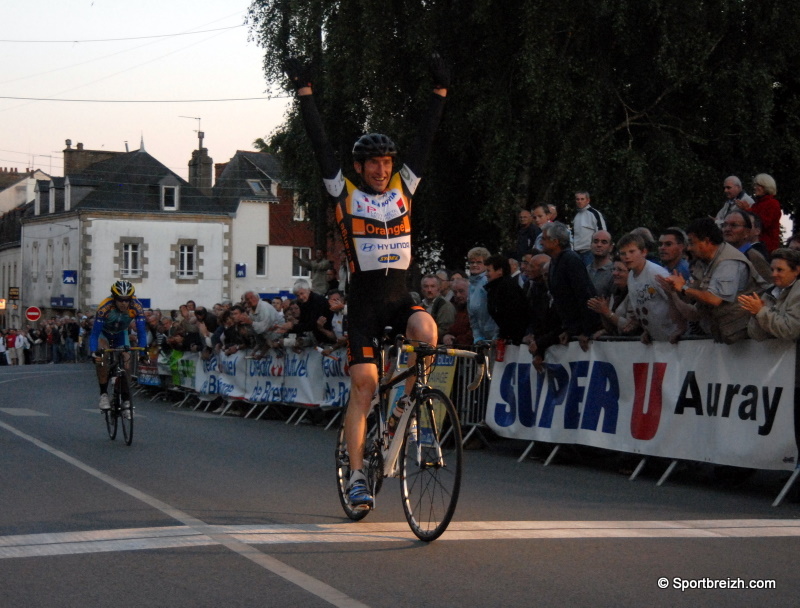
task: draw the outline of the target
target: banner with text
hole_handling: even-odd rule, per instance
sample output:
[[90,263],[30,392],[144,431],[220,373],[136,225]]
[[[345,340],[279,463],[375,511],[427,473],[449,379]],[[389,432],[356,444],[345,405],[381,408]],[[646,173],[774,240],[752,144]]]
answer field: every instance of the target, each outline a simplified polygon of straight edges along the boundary
[[[250,351],[240,351],[232,355],[216,354],[205,360],[196,353],[173,351],[168,354],[159,353],[158,373],[163,376],[170,376],[174,385],[194,390],[201,394],[245,399],[254,403],[276,403],[318,406],[329,408],[343,407],[349,401],[350,381],[346,349],[337,350],[325,355],[313,348],[305,348],[298,351],[291,349],[284,351],[269,350],[265,355],[257,359],[250,357]],[[430,385],[450,394],[455,373],[456,358],[440,354],[429,378]],[[402,394],[403,386],[399,384],[393,397],[393,402]],[[399,369],[404,369],[407,355],[403,355]]]
[[798,452],[794,431],[795,342],[776,340],[761,342],[747,340],[730,346],[699,339],[672,344],[661,342],[649,346],[636,342],[593,342],[588,352],[582,352],[577,342],[548,349],[544,373],[537,373],[526,349],[507,347],[504,362],[495,363],[485,420],[492,430],[504,437],[564,444],[580,444],[645,455],[772,470],[795,469]]

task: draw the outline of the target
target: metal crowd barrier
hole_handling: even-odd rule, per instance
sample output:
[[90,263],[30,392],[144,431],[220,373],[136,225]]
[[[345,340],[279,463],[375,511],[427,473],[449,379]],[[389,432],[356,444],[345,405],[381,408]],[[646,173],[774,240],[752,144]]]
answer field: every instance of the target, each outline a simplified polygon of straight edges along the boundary
[[[475,434],[483,444],[489,447],[489,443],[482,431],[488,428],[485,424],[485,417],[489,392],[489,381],[485,378],[478,388],[473,391],[467,390],[474,377],[479,363],[475,359],[459,358],[451,394],[451,398],[458,412],[464,434],[463,439],[464,445]],[[465,350],[476,350],[468,346],[458,346]],[[490,356],[490,366],[494,364],[494,356]]]

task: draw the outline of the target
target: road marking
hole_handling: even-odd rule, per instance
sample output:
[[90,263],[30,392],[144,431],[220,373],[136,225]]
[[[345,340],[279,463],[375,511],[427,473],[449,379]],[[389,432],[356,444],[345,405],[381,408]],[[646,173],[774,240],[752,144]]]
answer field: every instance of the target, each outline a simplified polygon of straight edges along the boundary
[[5,408],[0,408],[0,412],[10,415],[19,417],[28,416],[48,416],[50,415],[27,408],[7,408],[3,407]]
[[170,505],[104,473],[22,431],[1,421],[0,427],[37,446],[45,451],[96,478],[160,511],[170,517],[178,521],[195,534],[206,535],[213,543],[223,546],[325,601],[339,608],[368,608],[366,605],[323,582],[264,553],[241,541]]
[[[74,373],[70,371],[45,373],[37,372],[27,372],[22,371],[18,372],[13,372],[20,377],[13,377],[0,381],[0,384],[3,384],[11,382],[15,382],[24,379],[29,379],[30,377],[43,376],[50,376],[60,374],[70,374]],[[1,374],[5,377],[13,374]]]
[[[156,549],[169,549],[223,544],[217,539],[226,538],[248,545],[306,544],[324,543],[417,542],[406,523],[360,523],[333,524],[247,525],[209,525],[103,530],[23,535],[0,537],[0,559]],[[476,540],[583,539],[745,538],[800,537],[800,520],[754,520],[610,521],[538,521],[452,522],[447,531],[437,542]]]

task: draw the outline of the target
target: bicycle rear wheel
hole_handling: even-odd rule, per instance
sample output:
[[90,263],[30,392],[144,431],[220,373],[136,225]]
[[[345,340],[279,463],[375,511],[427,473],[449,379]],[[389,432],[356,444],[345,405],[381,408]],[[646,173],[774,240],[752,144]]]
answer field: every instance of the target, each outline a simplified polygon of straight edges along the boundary
[[445,531],[454,514],[460,490],[463,455],[461,427],[456,410],[449,398],[436,388],[424,391],[422,402],[415,403],[409,423],[406,428],[401,459],[401,487],[403,510],[413,533],[423,541],[433,541]]
[[[358,521],[369,515],[370,509],[357,509],[351,506],[348,499],[347,488],[351,472],[349,456],[345,437],[344,416],[337,435],[337,441],[335,455],[337,486],[337,490],[341,505],[347,517],[354,521]],[[374,496],[379,492],[382,482],[383,459],[376,443],[376,424],[370,424],[370,418],[367,422],[368,428],[364,452],[364,469],[368,485]]]
[[133,402],[126,376],[122,376],[119,380],[118,387],[120,390],[120,396],[117,403],[122,407],[123,400],[121,396],[127,392],[130,405],[130,409],[120,409],[120,416],[124,440],[126,445],[130,446],[133,439],[134,419]]

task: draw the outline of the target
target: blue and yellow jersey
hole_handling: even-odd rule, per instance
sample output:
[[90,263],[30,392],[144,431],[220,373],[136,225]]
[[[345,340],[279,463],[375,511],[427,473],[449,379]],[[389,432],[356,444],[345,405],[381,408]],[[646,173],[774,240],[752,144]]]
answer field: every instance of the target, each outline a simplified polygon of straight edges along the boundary
[[95,316],[89,343],[89,349],[91,353],[97,350],[100,337],[103,335],[116,345],[120,338],[124,338],[127,345],[127,333],[131,320],[135,320],[139,346],[147,347],[146,324],[143,307],[138,299],[132,297],[128,310],[124,312],[119,311],[116,306],[113,297],[107,297],[98,307]]

